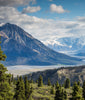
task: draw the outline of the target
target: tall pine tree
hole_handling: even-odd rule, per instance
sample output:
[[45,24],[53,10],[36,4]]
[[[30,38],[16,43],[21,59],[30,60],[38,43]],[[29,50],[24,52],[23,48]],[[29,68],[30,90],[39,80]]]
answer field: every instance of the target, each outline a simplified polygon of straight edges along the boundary
[[38,81],[38,87],[42,87],[43,85],[43,78],[40,74]]
[[70,88],[70,80],[67,78],[65,82],[65,88]]
[[53,94],[55,94],[55,89],[52,85],[50,93]]
[[28,81],[27,76],[25,76],[25,94],[26,100],[29,98],[30,94],[30,83]]
[[61,86],[60,86],[58,82],[56,84],[56,89],[55,100],[67,100],[67,95],[66,91],[63,90]]
[[[4,73],[7,71],[7,67],[6,69],[2,63],[1,65],[1,61],[5,61],[6,57],[6,56],[3,52],[1,48],[1,41],[0,42],[0,96],[1,100],[12,100],[13,96],[12,91],[11,93],[11,89],[9,83],[9,77],[7,77],[11,75]],[[0,39],[1,40],[1,36]]]
[[48,86],[51,86],[51,82],[49,78],[48,79]]
[[57,86],[56,89],[55,100],[62,100],[62,91],[60,86]]
[[80,92],[80,86],[75,82],[73,86],[72,99],[73,100],[82,100],[82,96]]
[[17,81],[15,92],[15,96],[14,96],[16,100],[26,100],[25,95],[25,85],[23,80],[21,76]]

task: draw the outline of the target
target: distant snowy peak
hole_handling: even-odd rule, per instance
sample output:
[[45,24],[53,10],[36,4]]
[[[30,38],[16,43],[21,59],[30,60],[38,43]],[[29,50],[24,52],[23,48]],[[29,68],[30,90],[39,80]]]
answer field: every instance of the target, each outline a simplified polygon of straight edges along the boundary
[[62,44],[57,40],[52,40],[50,41],[48,40],[44,42],[46,45],[52,45],[53,46],[55,45],[66,46]]
[[84,51],[85,49],[85,38],[81,36],[82,37],[67,37],[61,38],[51,41],[46,41],[45,44],[56,51],[65,52],[73,52],[74,51],[76,53],[80,51]]
[[0,26],[3,26],[4,24],[5,23],[0,23]]

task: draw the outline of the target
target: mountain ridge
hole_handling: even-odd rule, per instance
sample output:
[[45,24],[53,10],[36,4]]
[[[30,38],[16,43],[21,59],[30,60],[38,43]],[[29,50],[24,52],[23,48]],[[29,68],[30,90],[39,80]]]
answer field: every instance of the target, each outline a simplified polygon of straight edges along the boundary
[[85,81],[85,65],[81,65],[83,66],[78,66],[72,67],[68,66],[70,67],[63,67],[56,69],[50,69],[43,71],[34,72],[30,74],[26,74],[26,75],[30,81],[31,78],[33,81],[39,80],[38,79],[40,75],[44,78],[43,79],[44,84],[47,84],[48,80],[48,78],[49,78],[52,84],[56,84],[57,80],[60,84],[63,84],[65,82],[66,78],[69,78],[72,86],[75,81],[78,82],[79,81],[82,86],[84,79]]
[[81,53],[84,53],[85,49],[85,40],[83,36],[79,36],[81,37],[65,37],[59,38],[50,42],[50,40],[48,43],[48,40],[46,45],[52,49],[58,52],[58,51],[63,52],[66,54],[70,55],[71,53],[73,56],[78,55]]
[[31,35],[23,30],[23,29],[18,26],[13,24],[8,23],[0,27],[0,34],[2,37],[2,43],[1,45],[3,50],[6,54],[8,58],[7,57],[6,65],[21,65],[19,64],[24,65],[48,65],[65,64],[75,64],[79,62],[81,60],[73,57],[71,57],[61,53],[56,52],[53,50],[44,45],[43,43],[36,39]]

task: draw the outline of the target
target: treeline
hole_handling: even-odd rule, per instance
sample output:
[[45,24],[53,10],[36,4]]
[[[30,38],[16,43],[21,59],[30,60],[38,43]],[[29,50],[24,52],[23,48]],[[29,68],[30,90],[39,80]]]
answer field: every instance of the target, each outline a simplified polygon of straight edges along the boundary
[[[72,89],[72,94],[71,92],[69,100],[85,100],[85,82],[84,80],[83,85],[81,88],[80,83],[81,82],[74,82],[73,86],[71,88],[70,84],[70,80],[68,78],[64,81],[66,82],[62,85],[57,82],[56,84],[52,85],[51,84],[50,79],[48,79],[48,84],[47,85],[52,87],[50,93],[55,95],[55,96],[54,100],[68,100],[68,95],[66,91],[66,89]],[[38,86],[41,87],[43,86],[43,78],[40,74],[40,76],[38,80]]]

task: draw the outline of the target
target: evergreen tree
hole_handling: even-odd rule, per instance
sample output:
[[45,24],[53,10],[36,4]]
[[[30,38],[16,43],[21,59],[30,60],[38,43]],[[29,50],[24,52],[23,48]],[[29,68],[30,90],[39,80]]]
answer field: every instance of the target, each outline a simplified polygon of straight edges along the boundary
[[40,74],[38,81],[38,87],[42,87],[43,85],[43,79],[41,75]]
[[26,100],[25,95],[25,87],[24,82],[21,76],[17,81],[15,92],[15,96],[16,100]]
[[50,93],[53,94],[55,94],[55,89],[52,85]]
[[28,81],[27,76],[25,76],[25,95],[26,99],[28,99],[30,95],[30,85]]
[[59,88],[59,84],[57,80],[56,85],[56,90],[57,88],[58,86]]
[[[12,100],[13,96],[13,93],[12,95],[9,83],[9,76],[8,78],[9,74],[4,73],[7,71],[7,67],[6,69],[3,64],[0,63],[0,99],[3,100]],[[4,55],[2,50],[1,47],[0,45],[0,47],[0,61],[5,61],[6,57],[5,53]],[[0,40],[0,44],[1,46],[1,42]],[[0,38],[1,40],[1,36]]]
[[77,84],[80,86],[80,82],[79,80]]
[[19,80],[19,76],[17,74],[17,80]]
[[65,88],[70,88],[70,80],[67,78],[65,82]]
[[73,100],[82,100],[82,97],[80,93],[80,86],[75,82],[73,86],[72,99]]
[[85,80],[83,83],[82,89],[83,87],[82,93],[83,91],[83,96],[84,100],[85,100]]
[[49,77],[48,80],[48,86],[51,86],[51,83]]
[[30,91],[30,95],[31,95],[33,91],[33,87],[31,85]]
[[13,73],[11,77],[11,82],[15,83],[14,82],[14,78]]
[[57,85],[56,89],[55,100],[62,100],[62,91],[59,85],[58,87]]
[[67,95],[66,91],[63,90],[61,86],[60,86],[58,82],[56,84],[56,89],[55,100],[67,100]]
[[[0,47],[0,61],[6,61],[4,60],[8,57],[4,54],[3,53],[3,52],[1,48],[1,46]],[[1,40],[0,43],[1,44]]]

